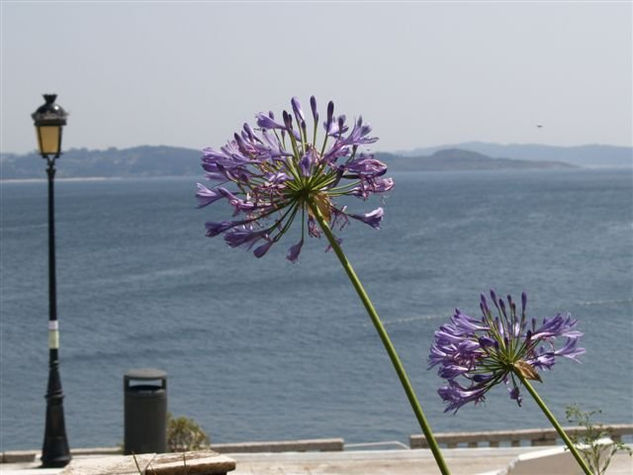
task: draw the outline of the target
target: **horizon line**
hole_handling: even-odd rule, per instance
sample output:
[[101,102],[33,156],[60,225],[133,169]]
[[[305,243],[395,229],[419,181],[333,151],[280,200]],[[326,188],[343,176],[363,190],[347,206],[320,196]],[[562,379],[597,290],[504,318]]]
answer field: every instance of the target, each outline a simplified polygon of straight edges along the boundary
[[[633,149],[633,144],[627,145],[620,145],[604,143],[584,143],[576,145],[554,145],[545,143],[529,142],[494,142],[474,140],[460,142],[440,144],[440,145],[417,146],[412,148],[407,148],[387,150],[377,150],[372,153],[407,153],[422,149],[435,149],[433,148],[446,149],[459,148],[459,146],[478,144],[479,145],[491,145],[504,147],[521,146],[538,146],[563,149],[590,147],[605,147]],[[81,146],[68,148],[67,151],[80,150],[97,151],[122,150],[146,147],[159,147],[185,149],[198,151],[203,149],[188,146],[160,144],[139,144],[141,145],[121,146],[111,146],[104,148],[90,148],[86,146]],[[39,155],[39,152],[35,148],[27,152],[11,152],[0,150],[0,155],[30,155],[35,154]]]

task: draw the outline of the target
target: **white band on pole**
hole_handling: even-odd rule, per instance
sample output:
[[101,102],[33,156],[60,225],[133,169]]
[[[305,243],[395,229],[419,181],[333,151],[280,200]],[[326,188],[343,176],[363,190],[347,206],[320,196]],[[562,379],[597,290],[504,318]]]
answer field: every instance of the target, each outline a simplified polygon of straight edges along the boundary
[[48,339],[49,343],[49,349],[59,349],[59,324],[57,320],[49,321],[48,325],[49,333],[49,337]]

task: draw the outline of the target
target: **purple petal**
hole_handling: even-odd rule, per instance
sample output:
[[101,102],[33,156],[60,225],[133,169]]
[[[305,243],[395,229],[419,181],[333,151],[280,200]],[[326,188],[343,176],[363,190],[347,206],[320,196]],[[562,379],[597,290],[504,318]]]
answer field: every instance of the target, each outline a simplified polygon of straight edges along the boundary
[[586,349],[577,346],[579,340],[579,337],[574,338],[568,338],[564,346],[553,353],[557,356],[562,356],[577,361],[576,357],[586,353]]
[[208,188],[202,184],[198,183],[196,197],[198,201],[198,208],[206,206],[216,201],[222,197],[222,195],[216,191]]
[[256,257],[259,258],[266,254],[266,253],[270,248],[273,244],[275,242],[271,240],[257,247],[253,252]]
[[458,409],[469,402],[473,401],[476,403],[483,401],[484,399],[485,388],[475,388],[468,391],[455,382],[449,380],[449,385],[438,389],[438,393],[442,399],[449,403],[444,412],[454,411],[456,413]]
[[219,222],[209,222],[205,223],[206,233],[206,237],[212,237],[216,236],[233,227],[243,223],[243,221],[223,221]]
[[243,200],[232,193],[225,188],[221,187],[218,187],[218,192],[228,200],[229,204],[235,208],[236,214],[241,211],[250,211],[255,208],[255,204],[252,202]]
[[491,346],[496,346],[498,345],[497,341],[493,339],[486,336],[480,336],[478,340],[482,348],[493,347]]
[[489,327],[481,324],[481,322],[467,315],[462,313],[457,309],[454,315],[451,320],[457,330],[464,334],[472,334],[476,331],[488,330]]
[[447,344],[452,344],[456,345],[460,343],[463,339],[463,337],[454,334],[448,331],[446,331],[446,327],[442,326],[444,327],[440,327],[440,330],[435,331],[434,334],[436,341],[438,345],[443,346]]
[[382,206],[372,211],[361,215],[357,214],[348,214],[349,217],[359,220],[367,224],[376,229],[379,229],[384,213]]
[[321,232],[316,222],[312,216],[308,216],[308,234],[313,237],[320,238],[321,234]]
[[572,319],[569,315],[565,318],[560,314],[558,314],[551,318],[544,318],[541,327],[534,330],[532,337],[534,340],[543,339],[560,336],[573,337],[579,337],[583,333],[573,330],[577,323],[577,321]]
[[265,129],[286,129],[286,126],[283,125],[276,122],[270,117],[262,113],[258,113],[256,116],[257,120],[257,125]]
[[318,116],[316,99],[313,95],[310,98],[310,104],[312,112],[313,118],[315,125],[318,121]]
[[249,244],[251,245],[256,241],[264,237],[266,233],[266,230],[254,230],[249,227],[245,226],[241,226],[241,227],[233,229],[225,234],[225,240],[227,244],[231,247],[237,247],[245,244]]
[[481,346],[478,342],[468,339],[460,342],[457,346],[457,351],[465,357],[469,359],[474,356],[475,353],[478,353],[478,350],[480,350]]
[[299,162],[299,165],[303,176],[308,178],[311,174],[312,166],[316,160],[315,152],[311,147],[303,156]]
[[283,122],[284,120],[285,127],[287,130],[291,130],[292,128],[292,118],[288,112],[284,110],[282,114]]
[[380,161],[370,156],[366,157],[363,156],[346,164],[344,167],[345,175],[350,174],[352,178],[356,178],[360,176],[368,176],[377,177],[385,174],[387,170],[387,165]]
[[326,133],[329,133],[332,126],[333,121],[334,103],[331,101],[329,101],[327,109],[327,116],[325,124],[324,122],[324,127],[326,131]]
[[219,172],[213,171],[207,171],[209,172],[205,173],[205,178],[206,178],[211,181],[226,181],[227,178],[225,174]]
[[508,388],[510,394],[510,398],[514,400],[516,400],[518,405],[521,406],[522,399],[520,395],[519,386],[515,386],[511,388]]
[[497,299],[495,291],[492,289],[490,289],[490,296],[492,300],[493,304],[498,305],[496,304],[497,300]]
[[298,258],[302,248],[304,240],[303,241],[303,237],[299,242],[290,247],[287,255],[286,258],[292,262],[296,262]]
[[429,359],[429,369],[438,364],[443,364],[445,360],[448,356],[447,352],[444,351],[434,343],[431,348]]
[[446,365],[438,370],[438,375],[443,378],[448,379],[452,379],[468,372],[469,369],[470,368],[456,365]]
[[472,380],[476,383],[486,383],[490,381],[494,376],[494,374],[490,373],[492,374],[477,374],[473,376]]
[[394,186],[394,180],[391,178],[378,178],[380,179],[375,179],[370,182],[372,186],[372,192],[377,193],[381,193],[390,191]]
[[305,121],[304,115],[297,97],[293,97],[291,100],[291,103],[295,117],[298,123],[300,124],[300,123]]

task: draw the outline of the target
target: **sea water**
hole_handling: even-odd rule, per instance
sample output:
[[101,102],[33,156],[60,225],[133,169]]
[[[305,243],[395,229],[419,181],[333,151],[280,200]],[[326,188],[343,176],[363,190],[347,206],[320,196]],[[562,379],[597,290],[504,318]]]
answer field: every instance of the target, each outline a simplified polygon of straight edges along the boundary
[[[195,177],[181,178],[56,181],[57,291],[61,341],[60,364],[68,439],[71,447],[113,446],[123,441],[123,374],[132,368],[153,367],[168,372],[168,406],[173,415],[194,418],[216,442],[342,437],[349,443],[407,439],[420,431],[386,353],[334,253],[326,251],[325,240],[308,239],[297,264],[286,261],[285,252],[299,237],[294,233],[259,260],[246,250],[227,248],[221,237],[205,238],[204,221],[229,218],[229,210],[220,206],[195,209]],[[483,405],[463,407],[456,415],[443,413],[444,406],[436,391],[443,381],[426,364],[434,331],[452,315],[454,307],[478,317],[480,292],[493,288],[501,295],[528,292],[528,314],[540,318],[571,311],[584,334],[582,364],[560,360],[535,387],[563,423],[565,405],[578,402],[585,409],[603,409],[602,422],[632,423],[633,208],[631,171],[617,170],[568,170],[564,171],[496,171],[393,174],[397,185],[384,201],[348,201],[349,211],[368,211],[381,204],[386,211],[381,231],[354,221],[339,233],[345,250],[386,325],[435,432],[545,427],[549,424],[526,392],[522,408],[511,401],[503,385],[492,390]],[[0,450],[38,448],[43,440],[48,362],[47,333],[48,307],[47,189],[45,181],[1,183],[1,321]]]

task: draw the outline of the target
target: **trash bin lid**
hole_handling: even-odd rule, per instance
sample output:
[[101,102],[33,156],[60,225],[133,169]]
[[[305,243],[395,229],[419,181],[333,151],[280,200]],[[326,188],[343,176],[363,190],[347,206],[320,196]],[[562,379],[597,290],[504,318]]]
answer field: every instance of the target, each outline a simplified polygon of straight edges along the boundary
[[167,375],[165,371],[157,369],[147,368],[141,368],[139,369],[132,369],[125,373],[125,379],[146,380],[162,380],[166,379]]

